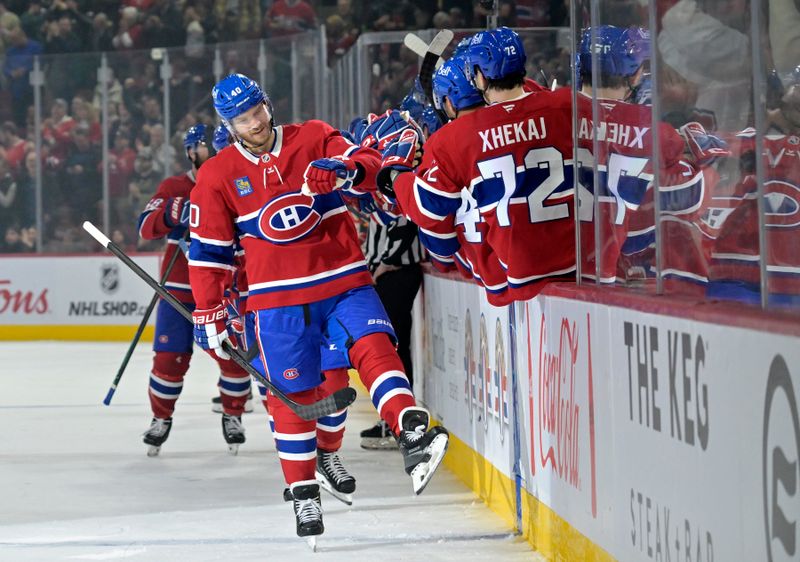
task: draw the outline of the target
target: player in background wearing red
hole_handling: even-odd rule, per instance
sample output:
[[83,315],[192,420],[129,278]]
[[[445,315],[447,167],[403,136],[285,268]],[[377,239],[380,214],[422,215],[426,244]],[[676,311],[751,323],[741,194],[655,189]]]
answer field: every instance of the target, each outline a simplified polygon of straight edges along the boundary
[[[800,305],[800,189],[800,66],[784,78],[787,85],[777,108],[768,111],[769,128],[763,140],[765,180],[764,192],[768,287],[770,306]],[[710,207],[703,218],[703,227],[713,241],[713,248],[708,297],[734,299],[756,304],[760,303],[760,287],[758,205],[755,148],[756,131],[749,127],[728,139],[738,162],[733,162],[742,175],[731,189],[715,191]]]
[[[465,73],[488,104],[445,125],[426,144],[422,162],[416,172],[412,172],[413,154],[417,141],[410,130],[385,151],[378,183],[383,194],[397,201],[402,211],[420,226],[427,247],[441,259],[454,256],[461,239],[474,246],[488,245],[504,273],[507,286],[487,291],[487,299],[498,306],[516,300],[526,300],[538,294],[545,283],[554,279],[572,279],[575,266],[572,174],[571,107],[548,92],[525,93],[525,54],[519,35],[507,28],[477,33],[467,47]],[[481,274],[481,267],[473,263],[472,271]],[[466,255],[478,255],[486,249],[478,249]]]
[[[157,308],[154,347],[155,353],[149,386],[149,394],[153,417],[150,427],[144,435],[144,443],[149,446],[148,455],[155,456],[170,434],[175,406],[182,389],[184,376],[188,370],[192,354],[192,326],[164,301],[159,301]],[[165,179],[147,205],[139,218],[139,235],[148,240],[167,238],[167,247],[162,264],[162,270],[175,252],[181,252],[180,244],[188,227],[190,193],[195,185],[196,174],[213,154],[209,149],[210,132],[204,124],[197,124],[189,129],[184,136],[186,155],[192,166],[187,173]],[[220,396],[223,408],[222,431],[231,452],[235,454],[238,450],[238,445],[245,442],[244,430],[241,424],[241,417],[250,387],[249,375],[231,360],[216,358],[221,370],[219,382]],[[190,309],[194,308],[186,257],[180,254],[164,287]]]
[[[233,269],[234,240],[239,239],[244,249],[248,289],[247,311],[254,314],[254,335],[260,353],[252,364],[298,403],[310,403],[320,398],[321,344],[334,344],[359,373],[379,413],[398,437],[399,447],[416,493],[421,493],[442,460],[449,437],[442,427],[429,428],[429,412],[417,406],[393,344],[394,332],[376,293],[342,194],[360,196],[373,189],[381,158],[375,151],[353,145],[326,123],[315,121],[275,127],[269,99],[254,81],[242,75],[230,75],[221,80],[212,91],[215,109],[237,141],[204,166],[192,195],[191,215],[190,280],[198,308],[194,314],[196,343],[223,356],[222,342],[230,337],[223,298]],[[266,395],[273,421],[276,446],[295,512],[298,536],[316,536],[324,532],[319,486],[315,478],[317,451],[316,421],[305,421],[272,395]]]
[[[640,84],[649,55],[649,37],[646,30],[602,25],[595,30],[597,45],[592,49],[592,29],[584,29],[576,61],[581,90],[578,95],[578,135],[579,187],[581,199],[581,249],[583,277],[606,283],[654,276],[654,179],[652,115],[650,106],[630,103],[640,91]],[[696,123],[688,125],[679,132],[663,121],[659,126],[659,170],[662,236],[665,241],[663,271],[668,289],[672,287],[703,293],[707,280],[708,256],[698,222],[710,185],[717,181],[717,174],[708,165],[725,152],[723,145]],[[592,118],[592,96],[598,97],[597,147],[593,137]],[[600,85],[592,87],[592,51],[596,53]],[[596,260],[595,219],[600,221],[600,261]],[[593,189],[595,165],[598,169],[600,190]],[[564,98],[572,97],[568,89],[562,89],[556,93]],[[598,197],[599,219],[595,215],[593,197]]]

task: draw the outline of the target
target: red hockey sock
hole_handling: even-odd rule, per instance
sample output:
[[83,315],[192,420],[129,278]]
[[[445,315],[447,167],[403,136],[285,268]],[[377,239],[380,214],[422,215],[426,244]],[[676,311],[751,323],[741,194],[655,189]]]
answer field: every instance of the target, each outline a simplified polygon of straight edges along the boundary
[[[328,452],[335,452],[341,448],[347,415],[347,408],[318,419],[316,426],[317,445],[318,449]],[[349,382],[348,370],[344,368],[323,371],[324,381],[321,387],[320,399],[328,396],[339,390],[348,386]]]
[[358,372],[362,381],[369,391],[372,401],[380,416],[394,432],[398,432],[399,415],[404,408],[416,406],[415,399],[401,361],[388,336],[382,333],[375,333],[363,337],[356,341],[349,351],[351,363]]
[[220,364],[221,372],[218,384],[223,409],[224,413],[237,416],[241,416],[244,410],[244,406],[250,393],[251,386],[250,381],[250,375],[231,360],[221,360],[217,362]]
[[153,416],[162,419],[169,418],[173,415],[176,402],[182,390],[184,376],[188,370],[191,357],[190,353],[156,352],[153,361],[153,366],[150,377],[148,392]]
[[[315,479],[316,457],[316,421],[303,420],[272,394],[268,393],[267,399],[270,416],[270,424],[284,475],[286,483],[290,485],[295,482]],[[309,404],[319,399],[319,387],[304,391],[287,395],[300,404]]]

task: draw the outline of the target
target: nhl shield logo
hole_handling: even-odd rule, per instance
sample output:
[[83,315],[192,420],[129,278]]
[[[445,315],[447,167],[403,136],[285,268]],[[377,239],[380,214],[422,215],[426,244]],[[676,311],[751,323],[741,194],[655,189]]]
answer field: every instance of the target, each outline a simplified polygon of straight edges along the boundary
[[111,294],[117,291],[119,287],[119,269],[117,264],[103,264],[101,267],[101,277],[100,284],[102,291],[108,294]]

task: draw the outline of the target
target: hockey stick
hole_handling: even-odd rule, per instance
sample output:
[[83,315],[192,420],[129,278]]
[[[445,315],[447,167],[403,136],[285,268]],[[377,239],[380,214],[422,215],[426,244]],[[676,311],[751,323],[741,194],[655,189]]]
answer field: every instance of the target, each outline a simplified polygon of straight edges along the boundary
[[[258,372],[247,360],[240,350],[231,346],[226,340],[221,347],[235,362],[269,390],[300,417],[306,420],[315,420],[343,409],[350,405],[356,399],[356,391],[348,387],[337,391],[324,399],[311,404],[300,404],[292,400],[272,383]],[[189,310],[137,264],[120,248],[90,222],[85,220],[82,227],[102,245],[116,256],[130,269],[156,291],[158,295],[167,302],[188,321],[192,322],[192,315]]]
[[[142,334],[151,315],[159,299],[158,292],[153,296],[145,312],[138,328],[115,377],[103,401],[104,405],[109,406],[117,387]],[[182,252],[176,249],[169,261],[162,277],[160,285],[164,285],[170,274],[177,260],[178,255]],[[185,237],[181,240],[185,241]]]
[[441,56],[452,40],[454,35],[452,31],[446,29],[437,33],[427,48],[422,61],[419,74],[420,83],[424,92],[430,103],[433,103],[432,85],[433,79],[433,74],[436,70],[437,64]]
[[[419,57],[424,58],[427,52],[429,46],[427,42],[417,35],[413,33],[407,33],[404,39],[404,45]],[[438,69],[444,61],[444,59],[440,57],[436,62],[435,69]]]

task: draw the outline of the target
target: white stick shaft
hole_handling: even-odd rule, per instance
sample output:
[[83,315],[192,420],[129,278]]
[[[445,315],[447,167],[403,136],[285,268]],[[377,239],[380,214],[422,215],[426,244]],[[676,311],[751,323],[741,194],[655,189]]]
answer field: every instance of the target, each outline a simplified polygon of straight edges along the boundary
[[110,242],[109,238],[105,235],[95,226],[89,221],[84,221],[83,228],[94,238],[106,248],[109,246]]

